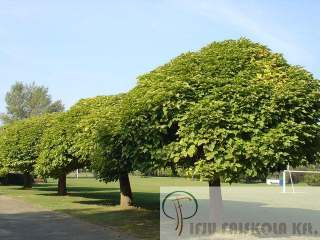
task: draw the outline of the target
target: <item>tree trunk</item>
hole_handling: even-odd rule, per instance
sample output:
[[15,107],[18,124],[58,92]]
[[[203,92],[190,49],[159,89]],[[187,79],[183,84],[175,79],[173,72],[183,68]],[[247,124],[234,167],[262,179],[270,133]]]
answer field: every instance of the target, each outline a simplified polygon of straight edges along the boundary
[[212,215],[211,216],[211,220],[214,222],[212,223],[216,223],[217,227],[218,229],[218,227],[221,222],[223,206],[221,190],[220,176],[217,176],[209,180],[209,184],[210,204],[211,211]]
[[33,184],[33,178],[31,174],[29,173],[25,173],[23,174],[24,176],[24,184],[23,188],[26,189],[31,189]]
[[120,205],[122,208],[126,208],[127,207],[132,206],[132,192],[129,178],[128,173],[122,173],[124,174],[120,174],[119,178],[120,188]]
[[66,174],[64,174],[60,176],[58,180],[58,195],[63,196],[67,194],[66,179]]

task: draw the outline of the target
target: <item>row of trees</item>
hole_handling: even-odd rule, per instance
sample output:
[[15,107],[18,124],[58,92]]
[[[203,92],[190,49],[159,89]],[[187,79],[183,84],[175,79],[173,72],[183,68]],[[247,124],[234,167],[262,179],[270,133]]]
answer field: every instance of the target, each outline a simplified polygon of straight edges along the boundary
[[[78,168],[88,166],[95,170],[98,178],[107,182],[119,180],[121,193],[121,206],[132,205],[132,194],[128,174],[134,170],[147,171],[151,169],[176,167],[188,169],[193,168],[196,174],[208,180],[210,186],[219,186],[221,176],[227,182],[231,183],[244,176],[254,177],[283,169],[289,164],[293,167],[316,162],[319,150],[320,139],[319,122],[320,112],[319,83],[311,74],[300,67],[289,65],[281,55],[273,53],[265,46],[243,39],[212,43],[196,52],[183,54],[164,65],[140,77],[137,86],[127,93],[113,96],[104,96],[81,100],[67,112],[43,115],[20,121],[2,127],[0,139],[0,168],[23,172],[28,180],[31,174],[59,178],[58,194],[66,194],[66,174]],[[26,179],[26,186],[30,185]]]

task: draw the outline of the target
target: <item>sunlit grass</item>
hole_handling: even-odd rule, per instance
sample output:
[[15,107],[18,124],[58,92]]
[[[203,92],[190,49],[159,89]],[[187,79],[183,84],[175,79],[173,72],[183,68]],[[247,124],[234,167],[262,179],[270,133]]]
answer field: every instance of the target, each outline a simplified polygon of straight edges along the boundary
[[98,181],[93,178],[68,178],[67,182],[68,188],[68,195],[62,197],[56,195],[56,188],[57,184],[56,180],[49,179],[48,183],[35,185],[32,190],[23,190],[17,186],[0,186],[0,193],[20,198],[36,206],[39,206],[44,208],[69,214],[96,224],[114,227],[115,231],[126,231],[140,237],[147,239],[155,239],[159,238],[159,196],[160,186],[172,186],[177,185],[183,186],[187,185],[202,186],[206,186],[205,182],[194,181],[180,178],[142,177],[132,176],[131,183],[134,194],[135,207],[130,209],[123,210],[118,206],[119,202],[119,189],[118,182],[109,183],[107,184]]
[[[56,180],[49,179],[48,183],[35,185],[32,190],[24,190],[17,186],[0,186],[0,194],[4,194],[19,198],[36,206],[69,214],[84,220],[97,224],[110,227],[119,232],[124,231],[144,239],[159,239],[159,192],[161,186],[208,186],[207,182],[194,181],[190,179],[163,177],[145,177],[131,176],[131,183],[134,194],[134,199],[135,207],[124,210],[119,207],[119,186],[118,182],[114,182],[106,184],[96,180],[89,175],[82,175],[79,179],[69,177],[67,181],[68,189],[68,195],[63,197],[56,195],[57,185]],[[253,214],[260,209],[259,205],[272,206],[272,214],[279,212],[278,206],[284,208],[289,206],[289,209],[297,207],[308,209],[309,203],[302,206],[301,202],[306,195],[302,194],[292,197],[289,195],[282,195],[280,187],[272,186],[270,187],[263,183],[259,184],[235,184],[232,186],[249,187],[250,189],[239,190],[246,194],[237,194],[237,191],[229,191],[228,184],[224,184],[223,198],[226,200],[225,204],[228,209],[240,211],[245,211],[244,215]],[[260,190],[259,194],[255,194],[255,187],[266,189],[268,191]],[[288,213],[292,214],[291,210],[287,210],[284,215]],[[250,209],[257,209],[251,212]],[[311,187],[308,191],[313,191]],[[273,198],[275,203],[272,204]]]

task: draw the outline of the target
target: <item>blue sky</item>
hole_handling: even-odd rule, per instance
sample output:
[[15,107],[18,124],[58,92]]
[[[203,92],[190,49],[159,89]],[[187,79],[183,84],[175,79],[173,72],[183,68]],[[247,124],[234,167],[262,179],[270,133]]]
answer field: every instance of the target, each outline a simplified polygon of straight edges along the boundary
[[243,36],[267,45],[274,51],[283,53],[290,63],[302,65],[320,79],[320,30],[320,1],[314,0],[220,0],[176,0],[158,1],[138,0],[132,1],[80,0],[56,1],[30,0],[0,0],[0,112],[5,111],[4,95],[15,81],[32,82],[47,86],[54,99],[61,99],[68,108],[81,98],[118,93],[127,91],[135,85],[137,76],[151,70],[183,52],[197,49],[213,41],[238,38]]

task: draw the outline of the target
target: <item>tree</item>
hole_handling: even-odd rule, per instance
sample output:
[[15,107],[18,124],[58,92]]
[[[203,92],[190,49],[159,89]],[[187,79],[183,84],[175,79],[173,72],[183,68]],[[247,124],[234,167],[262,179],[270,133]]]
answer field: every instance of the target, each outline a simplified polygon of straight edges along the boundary
[[161,167],[173,163],[181,167],[193,167],[198,174],[206,178],[211,186],[220,186],[220,177],[231,184],[244,174],[251,177],[285,169],[287,164],[294,166],[315,162],[319,149],[320,131],[318,122],[320,115],[319,83],[311,74],[300,67],[289,65],[280,54],[273,53],[266,47],[246,39],[213,42],[199,51],[184,54],[164,65],[140,77],[138,84],[127,96],[124,124],[130,144],[138,147],[127,152],[143,166],[151,166]]
[[[126,141],[124,132],[127,130],[122,128],[123,106],[124,94],[119,94],[119,95],[100,97],[93,99],[95,103],[91,105],[94,110],[84,118],[79,124],[80,129],[85,129],[86,131],[78,131],[77,137],[83,141],[77,140],[77,143],[84,142],[87,142],[77,149],[86,150],[84,151],[99,153],[91,157],[94,159],[93,166],[97,174],[96,176],[106,182],[115,181],[119,180],[120,188],[120,206],[124,208],[131,206],[133,203],[133,196],[129,176],[129,172],[131,172],[133,168],[133,163],[131,160],[131,156],[125,154],[123,150],[124,143]],[[91,149],[84,146],[96,146],[95,151],[87,151]]]
[[52,102],[51,96],[48,93],[48,88],[42,86],[38,86],[34,83],[30,84],[24,84],[21,82],[16,82],[11,88],[11,89],[6,95],[5,99],[7,106],[7,114],[0,114],[0,120],[5,123],[9,123],[18,120],[28,118],[32,116],[44,114],[45,113],[60,112],[64,110],[64,106],[60,100],[58,101]]
[[103,119],[103,110],[106,106],[105,101],[109,97],[95,97],[97,98],[82,99],[67,112],[58,114],[51,127],[46,130],[42,138],[41,151],[38,162],[37,163],[36,172],[43,176],[50,176],[58,179],[58,194],[63,195],[67,194],[66,179],[66,175],[71,171],[88,166],[91,166],[93,159],[102,157],[101,150],[99,147],[97,129]]
[[9,172],[9,171],[5,164],[5,153],[3,149],[4,149],[5,144],[4,139],[5,129],[2,125],[2,127],[0,127],[0,178],[3,177],[5,177]]
[[40,149],[40,154],[36,166],[36,173],[43,177],[53,177],[58,179],[58,195],[67,195],[66,179],[66,175],[70,172],[76,169],[85,167],[89,164],[89,160],[87,159],[84,160],[77,157],[75,154],[73,146],[74,140],[73,138],[76,132],[74,127],[79,119],[76,112],[67,112],[65,113],[58,113],[52,123],[51,127],[47,128],[44,132],[43,136],[41,140]]
[[24,188],[31,188],[33,183],[33,178],[34,166],[37,159],[39,155],[39,143],[41,139],[43,132],[50,124],[53,115],[48,114],[40,116],[32,117],[28,119],[22,120],[17,121],[9,125],[3,126],[1,130],[0,141],[0,163],[3,174],[4,175],[10,171],[16,171],[20,172],[24,174]]
[[83,111],[83,109],[89,109],[78,121],[75,132],[73,146],[74,155],[78,158],[91,160],[92,166],[97,174],[97,177],[106,182],[115,181],[119,180],[120,186],[120,205],[123,207],[127,207],[132,205],[132,192],[128,174],[132,169],[132,165],[129,156],[124,156],[122,153],[123,133],[124,129],[121,128],[122,112],[123,114],[122,103],[125,96],[123,93],[118,95],[110,96],[100,96],[93,98],[84,99],[80,101],[72,107],[71,111]]

